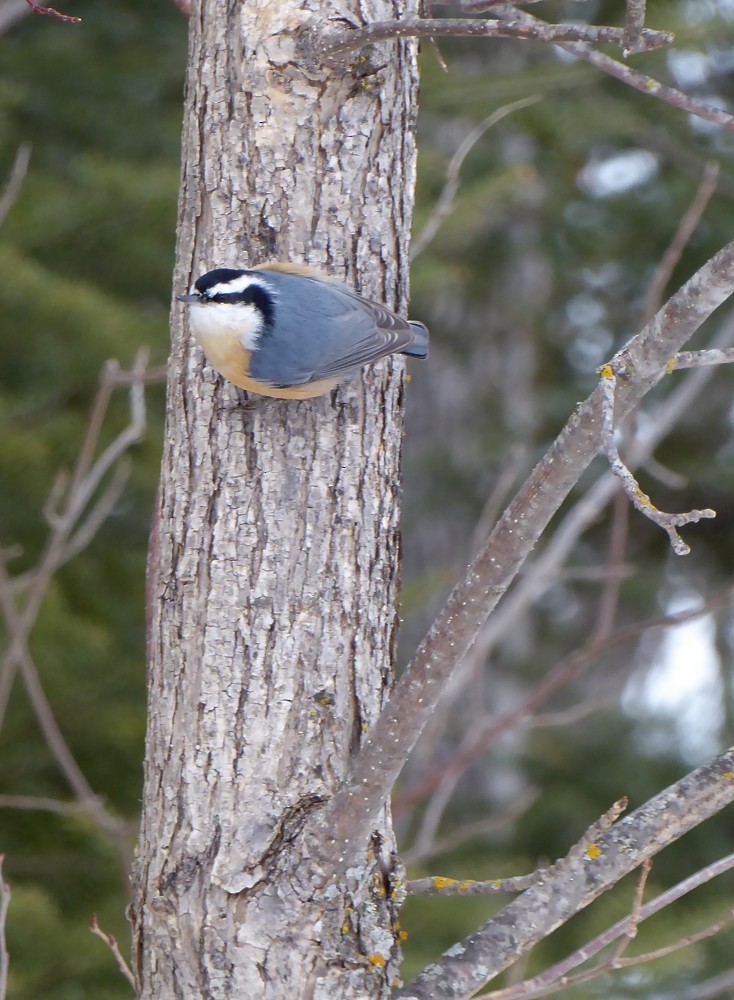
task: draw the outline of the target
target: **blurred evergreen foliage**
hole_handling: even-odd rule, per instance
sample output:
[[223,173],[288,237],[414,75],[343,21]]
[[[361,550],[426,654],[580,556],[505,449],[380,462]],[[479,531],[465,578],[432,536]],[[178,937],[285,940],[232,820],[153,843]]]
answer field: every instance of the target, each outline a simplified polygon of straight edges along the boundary
[[[429,45],[423,45],[417,233],[427,220],[443,185],[447,162],[468,132],[496,108],[536,93],[543,99],[491,128],[466,158],[454,211],[414,266],[412,315],[427,320],[434,336],[431,363],[411,366],[405,472],[404,662],[470,554],[476,523],[512,454],[527,471],[595,381],[594,368],[641,326],[641,304],[657,264],[710,158],[722,165],[718,191],[675,271],[673,288],[730,238],[734,225],[734,139],[549,49],[524,43],[457,40],[439,43],[450,70],[444,75]],[[0,186],[22,141],[34,146],[23,190],[0,231],[0,309],[4,320],[0,374],[0,545],[21,547],[10,568],[20,574],[34,565],[46,538],[41,511],[58,471],[73,464],[104,361],[111,356],[129,368],[139,345],[149,344],[155,365],[166,358],[187,24],[171,2],[113,1],[73,6],[85,19],[77,27],[30,15],[2,36],[3,69],[0,75]],[[506,810],[532,786],[539,793],[523,818],[410,869],[412,873],[481,878],[517,874],[563,854],[588,825],[624,793],[634,807],[685,772],[694,760],[731,740],[731,620],[723,614],[713,641],[720,663],[721,718],[698,716],[698,752],[676,722],[641,709],[638,685],[619,707],[624,682],[663,655],[663,639],[651,639],[609,652],[542,709],[559,713],[591,700],[593,709],[571,724],[519,729],[477,757],[460,783],[440,826],[441,836]],[[39,616],[31,646],[60,725],[89,781],[115,814],[130,823],[132,850],[140,794],[144,712],[143,578],[148,529],[160,451],[163,392],[148,389],[149,430],[135,451],[132,482],[91,546],[58,573]],[[0,845],[13,895],[10,914],[11,1000],[120,1000],[131,995],[104,946],[86,931],[91,914],[126,947],[126,884],[117,850],[84,817],[1,810]],[[694,553],[683,562],[670,555],[664,533],[633,513],[626,555],[632,571],[623,582],[616,623],[624,625],[658,614],[684,592],[706,599],[731,578],[734,465],[730,419],[732,375],[723,368],[657,457],[690,480],[679,492],[643,476],[643,483],[662,509],[714,506],[718,520],[685,529]],[[554,664],[584,643],[593,627],[603,583],[575,574],[561,577],[457,693],[405,775],[396,800],[443,763],[482,716],[513,708]],[[734,50],[730,10],[709,0],[678,0],[651,6],[648,23],[677,33],[676,52],[634,57],[633,64],[705,99],[730,99]],[[69,797],[17,683],[0,738],[0,793]],[[728,966],[728,932],[664,962],[587,986],[577,996],[684,997],[687,986]],[[410,901],[406,907],[406,977],[502,905],[501,898]],[[731,817],[726,815],[694,832],[656,863],[650,884],[661,889],[729,850]],[[634,887],[629,881],[536,950],[529,967],[535,972],[627,912]],[[640,947],[655,948],[719,917],[727,907],[724,878],[645,928]],[[532,9],[548,19],[621,23],[622,3],[547,3]],[[587,572],[603,566],[611,525],[606,514],[577,544],[570,565]],[[426,803],[398,818],[401,841],[410,847]],[[120,391],[104,433],[110,438],[127,420],[127,401]],[[673,376],[655,391],[660,400],[685,376]]]
[[[0,307],[3,335],[0,399],[0,544],[23,549],[9,568],[19,574],[33,567],[48,537],[41,511],[59,470],[70,468],[76,458],[104,362],[111,357],[129,369],[141,344],[150,347],[152,365],[163,364],[168,352],[168,306],[171,292],[187,25],[172,3],[112,0],[103,4],[73,5],[83,23],[69,26],[47,17],[27,16],[0,39],[3,55],[0,77],[0,185],[4,185],[20,143],[32,143],[30,165],[19,196],[0,230]],[[134,846],[140,797],[145,695],[143,587],[148,530],[160,459],[164,388],[148,388],[148,432],[133,452],[133,473],[125,492],[90,547],[64,567],[54,580],[32,635],[32,650],[57,720],[86,777],[116,816],[130,822],[129,853]],[[85,816],[0,810],[0,850],[6,854],[5,875],[13,890],[8,932],[11,966],[9,996],[15,1000],[121,1000],[131,995],[106,947],[87,930],[91,914],[128,949],[129,937],[124,914],[128,885],[118,852]],[[0,741],[0,793],[46,796],[67,801],[71,796],[38,731],[20,684],[16,681]],[[101,447],[128,423],[127,392],[118,389],[105,425]]]

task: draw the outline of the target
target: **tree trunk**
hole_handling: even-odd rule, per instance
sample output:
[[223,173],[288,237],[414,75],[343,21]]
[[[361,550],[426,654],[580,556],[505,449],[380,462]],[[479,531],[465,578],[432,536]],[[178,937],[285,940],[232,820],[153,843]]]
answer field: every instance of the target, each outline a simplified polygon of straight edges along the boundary
[[[343,845],[355,860],[345,882],[314,895],[298,831],[310,813],[332,794],[389,690],[396,625],[402,360],[380,363],[324,399],[296,403],[246,395],[212,373],[182,323],[182,311],[174,307],[165,446],[149,578],[149,706],[143,814],[132,911],[135,963],[142,998],[338,998],[387,996],[398,972],[394,901],[388,888],[395,857],[388,814],[369,845]],[[386,42],[340,69],[306,70],[296,55],[297,32],[303,26],[328,28],[334,8],[303,10],[302,0],[238,4],[195,1],[191,19],[175,292],[185,291],[193,277],[215,266],[244,266],[278,258],[320,264],[391,307],[404,308],[415,160],[416,67],[412,42]],[[393,18],[405,12],[389,0],[351,1],[338,11],[355,22]]]

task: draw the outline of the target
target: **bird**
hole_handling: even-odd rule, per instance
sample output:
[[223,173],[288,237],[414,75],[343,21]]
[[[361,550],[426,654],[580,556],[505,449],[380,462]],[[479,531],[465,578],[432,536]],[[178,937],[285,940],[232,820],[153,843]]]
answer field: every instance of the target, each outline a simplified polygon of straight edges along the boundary
[[248,269],[217,267],[197,277],[189,293],[176,296],[179,301],[188,304],[190,326],[210,365],[236,386],[264,396],[289,399],[305,399],[325,395],[366,364],[396,352],[421,359],[428,357],[428,330],[422,323],[405,320],[383,305],[360,296],[349,287],[306,265],[272,262]]

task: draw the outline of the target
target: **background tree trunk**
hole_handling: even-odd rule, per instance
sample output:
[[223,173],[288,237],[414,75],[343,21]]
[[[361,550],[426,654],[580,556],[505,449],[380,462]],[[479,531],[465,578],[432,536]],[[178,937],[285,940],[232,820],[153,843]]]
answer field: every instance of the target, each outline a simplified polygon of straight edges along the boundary
[[[298,832],[309,812],[330,795],[389,691],[396,624],[402,361],[378,365],[327,399],[294,403],[247,396],[206,369],[175,308],[164,457],[150,573],[149,707],[143,816],[133,905],[134,951],[142,997],[341,997],[386,995],[397,972],[393,915],[384,882],[391,868],[392,832],[387,814],[369,852],[355,853],[349,895],[310,897],[308,859],[301,856]],[[307,71],[298,62],[295,31],[320,15],[291,0],[276,5],[202,3],[192,10],[175,291],[185,290],[193,277],[214,266],[244,266],[276,258],[320,264],[391,306],[404,309],[415,161],[416,68],[413,43],[385,43],[358,70]],[[380,19],[399,16],[397,4],[344,5],[343,17]]]

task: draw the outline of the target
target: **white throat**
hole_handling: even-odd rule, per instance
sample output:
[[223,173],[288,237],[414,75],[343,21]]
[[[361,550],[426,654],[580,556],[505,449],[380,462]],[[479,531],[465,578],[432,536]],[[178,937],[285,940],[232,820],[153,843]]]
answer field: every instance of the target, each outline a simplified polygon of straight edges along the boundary
[[202,347],[204,342],[223,338],[229,340],[235,336],[244,348],[250,351],[256,349],[263,327],[262,313],[252,303],[194,302],[190,306],[190,323],[192,331]]

